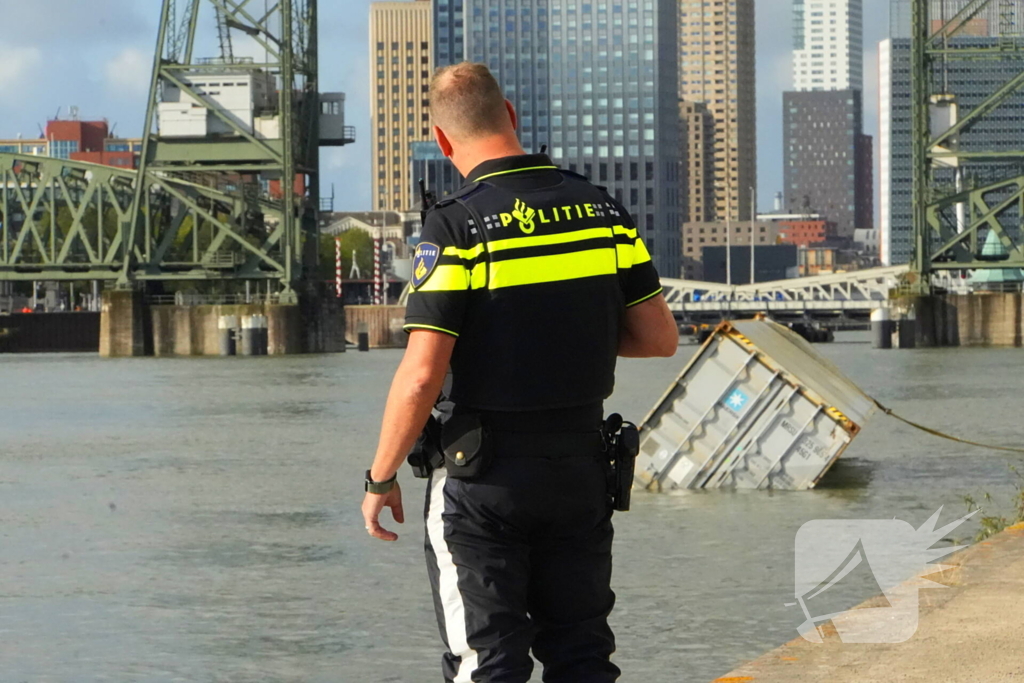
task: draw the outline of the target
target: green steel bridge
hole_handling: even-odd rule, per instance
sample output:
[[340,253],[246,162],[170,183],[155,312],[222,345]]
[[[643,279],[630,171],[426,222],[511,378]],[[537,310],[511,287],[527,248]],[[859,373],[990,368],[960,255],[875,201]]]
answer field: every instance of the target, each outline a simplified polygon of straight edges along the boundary
[[[209,280],[232,279],[278,280],[285,284],[291,279],[286,246],[286,224],[283,205],[260,195],[257,188],[217,189],[204,184],[204,174],[198,173],[193,180],[181,174],[141,173],[108,166],[43,157],[0,154],[0,280],[98,280],[120,284],[151,280]],[[140,205],[136,211],[135,199],[140,177],[145,179]]]
[[[350,130],[321,132],[322,105],[318,82],[317,0],[280,0],[266,5],[249,0],[163,0],[137,171],[46,157],[0,154],[0,281],[36,280],[65,281],[97,280],[125,290],[149,281],[267,281],[287,302],[296,300],[298,288],[316,267],[319,199],[319,147],[353,142]],[[216,97],[210,82],[224,77],[249,84],[253,93],[264,90],[261,102],[252,101],[248,122]],[[196,58],[197,29],[201,20],[216,21],[220,57]],[[167,101],[177,104],[193,129],[161,130]],[[236,56],[231,36],[243,33],[261,57]]]

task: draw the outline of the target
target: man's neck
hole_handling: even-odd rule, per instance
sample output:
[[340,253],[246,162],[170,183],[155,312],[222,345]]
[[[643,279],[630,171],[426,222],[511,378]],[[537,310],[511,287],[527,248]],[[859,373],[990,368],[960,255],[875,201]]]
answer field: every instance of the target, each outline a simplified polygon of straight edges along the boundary
[[462,176],[470,180],[468,174],[480,164],[490,160],[511,156],[522,155],[526,153],[516,138],[501,135],[482,139],[465,148],[454,155],[451,160]]

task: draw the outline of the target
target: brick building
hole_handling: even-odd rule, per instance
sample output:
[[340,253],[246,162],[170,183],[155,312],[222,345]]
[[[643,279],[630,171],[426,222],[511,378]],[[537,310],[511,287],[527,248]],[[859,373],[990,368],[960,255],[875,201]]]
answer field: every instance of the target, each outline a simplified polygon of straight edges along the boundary
[[825,242],[836,237],[836,226],[834,222],[819,219],[805,220],[786,220],[778,222],[778,242],[784,244],[793,244],[804,247]]
[[73,120],[54,120],[47,122],[43,139],[0,139],[0,153],[25,154],[108,165],[128,169],[136,169],[142,145],[141,139],[112,138],[107,121],[83,121]]

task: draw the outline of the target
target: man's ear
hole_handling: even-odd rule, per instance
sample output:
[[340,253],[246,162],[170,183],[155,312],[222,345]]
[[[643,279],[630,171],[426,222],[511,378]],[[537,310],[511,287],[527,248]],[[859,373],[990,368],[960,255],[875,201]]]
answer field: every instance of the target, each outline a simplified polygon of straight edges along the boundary
[[518,124],[518,118],[514,106],[510,101],[506,99],[505,104],[507,110],[510,118],[513,130],[517,130]]
[[438,126],[433,126],[433,134],[440,150],[445,157],[451,157],[452,153],[452,145],[443,131]]

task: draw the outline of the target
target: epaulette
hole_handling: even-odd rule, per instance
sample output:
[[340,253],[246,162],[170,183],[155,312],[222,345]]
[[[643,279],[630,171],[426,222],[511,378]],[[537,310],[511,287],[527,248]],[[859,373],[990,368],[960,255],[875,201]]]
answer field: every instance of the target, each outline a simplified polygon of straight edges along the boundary
[[589,178],[577,172],[565,169],[559,168],[559,172],[563,174],[574,178],[581,179],[585,181],[590,182]]
[[476,182],[465,185],[454,192],[444,197],[432,206],[430,210],[443,208],[454,204],[460,200],[468,197],[482,187],[482,183]]

